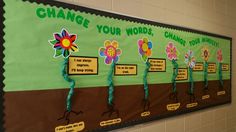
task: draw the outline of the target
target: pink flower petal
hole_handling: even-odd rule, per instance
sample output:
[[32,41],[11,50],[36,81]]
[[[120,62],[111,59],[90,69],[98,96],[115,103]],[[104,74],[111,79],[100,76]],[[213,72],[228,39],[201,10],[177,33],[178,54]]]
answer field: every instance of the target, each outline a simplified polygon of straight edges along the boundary
[[169,60],[172,60],[172,56],[173,55],[169,54],[167,55]]
[[189,57],[188,54],[185,54],[185,59],[187,59]]
[[117,56],[121,55],[122,52],[121,49],[116,49],[116,55],[119,55]]
[[166,48],[166,53],[170,53],[170,48]]
[[172,54],[172,59],[176,60],[177,59],[177,55],[176,54]]
[[173,43],[170,42],[168,45],[171,49],[173,47]]
[[142,47],[143,41],[144,40],[139,40],[138,43],[139,47]]

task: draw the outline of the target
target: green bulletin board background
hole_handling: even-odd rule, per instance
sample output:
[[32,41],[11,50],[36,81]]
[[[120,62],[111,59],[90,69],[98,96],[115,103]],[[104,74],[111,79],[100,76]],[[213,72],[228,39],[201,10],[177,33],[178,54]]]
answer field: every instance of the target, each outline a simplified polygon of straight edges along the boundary
[[[216,63],[218,68],[216,53],[218,49],[222,49],[223,55],[223,63],[230,64],[230,40],[178,30],[145,24],[116,19],[62,8],[47,6],[41,4],[11,0],[5,0],[6,5],[4,7],[6,20],[4,22],[5,27],[4,46],[5,47],[4,54],[5,69],[4,76],[5,77],[4,84],[5,84],[4,91],[46,90],[51,89],[60,89],[68,87],[68,83],[61,78],[61,72],[60,72],[63,59],[62,57],[56,58],[53,57],[54,51],[48,40],[53,40],[53,33],[60,32],[64,27],[69,33],[77,34],[77,40],[74,42],[79,46],[79,51],[71,54],[77,56],[85,56],[98,57],[99,63],[99,68],[98,75],[85,75],[71,76],[76,82],[76,88],[96,87],[101,86],[107,86],[107,74],[111,66],[104,64],[104,58],[100,57],[98,51],[100,47],[103,47],[104,40],[115,40],[119,43],[119,47],[122,51],[122,54],[119,59],[118,64],[137,64],[138,68],[137,76],[115,76],[114,80],[115,85],[126,85],[143,84],[143,73],[145,66],[138,52],[138,48],[137,41],[145,37],[149,39],[153,45],[151,58],[167,58],[165,52],[165,48],[169,42],[173,42],[177,48],[179,53],[177,64],[178,63],[180,68],[185,68],[184,57],[185,54],[189,49],[195,51],[195,57],[197,62],[203,62],[201,55],[201,50],[203,46],[207,45],[210,52],[210,57],[208,62],[212,62]],[[56,14],[59,12],[64,12],[66,16],[68,12],[74,13],[81,16],[89,21],[87,28],[80,24],[62,18],[39,17],[36,12],[37,10],[42,9],[46,10],[47,8],[55,10]],[[171,83],[172,71],[173,67],[170,60],[166,59],[166,72],[153,72],[149,73],[148,80],[149,84]],[[105,25],[111,27],[116,27],[121,29],[121,35],[115,35],[100,33],[97,28],[97,25]],[[139,27],[151,29],[151,35],[147,34],[127,35],[126,29]],[[218,44],[215,46],[207,42],[202,42],[191,47],[188,42],[197,38],[207,38],[212,40]],[[165,38],[165,31],[177,35],[186,41],[185,46],[174,40],[169,38]],[[203,81],[203,72],[193,72],[194,81]],[[218,72],[215,74],[209,74],[208,79],[211,80],[218,80]],[[223,71],[223,79],[230,79],[230,71]],[[187,82],[187,80],[181,82]]]

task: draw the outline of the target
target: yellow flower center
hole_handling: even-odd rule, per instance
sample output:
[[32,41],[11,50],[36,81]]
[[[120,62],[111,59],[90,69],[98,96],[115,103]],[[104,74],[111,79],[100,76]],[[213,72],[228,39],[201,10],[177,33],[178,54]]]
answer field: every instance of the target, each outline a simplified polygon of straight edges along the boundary
[[172,47],[170,50],[170,54],[174,54],[174,49]]
[[148,49],[148,46],[145,42],[142,46],[142,49],[145,53]]
[[62,42],[61,42],[64,47],[69,47],[70,45],[71,44],[69,39],[63,39]]
[[107,49],[107,54],[111,57],[113,57],[115,54],[115,49],[112,47],[111,47]]
[[208,57],[208,51],[206,49],[204,52],[204,56],[207,57]]

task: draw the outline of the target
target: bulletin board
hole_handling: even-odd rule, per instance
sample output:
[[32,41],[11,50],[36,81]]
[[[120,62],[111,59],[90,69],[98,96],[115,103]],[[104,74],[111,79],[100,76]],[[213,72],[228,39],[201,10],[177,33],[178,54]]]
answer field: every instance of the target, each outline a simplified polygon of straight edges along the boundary
[[181,114],[231,102],[231,82],[232,38],[225,36],[200,31],[122,15],[54,1],[34,0],[4,0],[2,15],[3,20],[1,36],[1,64],[2,92],[3,112],[4,130],[8,132],[23,131],[38,132],[95,131],[106,131]]

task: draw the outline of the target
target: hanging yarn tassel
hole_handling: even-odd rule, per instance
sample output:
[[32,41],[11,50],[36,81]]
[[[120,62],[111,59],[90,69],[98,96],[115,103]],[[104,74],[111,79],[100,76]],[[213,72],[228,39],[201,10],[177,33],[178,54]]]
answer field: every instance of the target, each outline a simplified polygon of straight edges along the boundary
[[173,67],[174,65],[175,71],[173,72],[172,79],[172,92],[175,93],[176,91],[176,78],[178,74],[178,65],[176,61],[176,60],[173,59],[172,61]]
[[190,79],[189,77],[190,85],[189,94],[193,94],[194,89],[193,76],[192,77],[193,72],[192,68],[189,68]]
[[208,87],[208,77],[207,79],[208,75],[208,64],[205,60],[204,71],[204,79],[205,91]]
[[111,66],[108,76],[108,103],[109,105],[113,105],[114,95],[113,97],[114,91],[113,76],[114,69],[115,65],[114,61],[111,65]]
[[70,112],[71,110],[71,100],[74,93],[75,81],[73,79],[69,78],[69,77],[66,71],[66,67],[68,63],[68,60],[70,59],[66,58],[65,57],[62,67],[62,75],[64,79],[65,80],[70,83],[70,88],[69,92],[67,96],[66,105],[67,111]]
[[150,67],[150,63],[148,62],[146,62],[146,67],[144,71],[143,81],[144,83],[144,92],[145,94],[144,99],[147,100],[149,95],[149,91],[148,87],[147,80],[148,71]]
[[223,79],[222,74],[222,63],[219,63],[219,79],[221,87],[223,87],[223,80],[222,77]]

